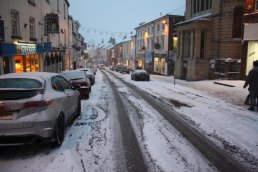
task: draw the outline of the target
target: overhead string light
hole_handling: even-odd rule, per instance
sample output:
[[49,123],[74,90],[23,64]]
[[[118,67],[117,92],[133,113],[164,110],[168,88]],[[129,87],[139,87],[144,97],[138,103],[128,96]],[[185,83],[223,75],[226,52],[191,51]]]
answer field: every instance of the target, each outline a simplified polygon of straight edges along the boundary
[[91,33],[95,34],[99,34],[100,36],[104,36],[105,33],[106,36],[113,37],[118,37],[124,40],[125,39],[129,36],[127,35],[131,35],[132,37],[133,33],[132,30],[130,33],[122,32],[116,32],[104,30],[94,28],[82,27],[82,29],[83,33],[87,34],[91,34]]

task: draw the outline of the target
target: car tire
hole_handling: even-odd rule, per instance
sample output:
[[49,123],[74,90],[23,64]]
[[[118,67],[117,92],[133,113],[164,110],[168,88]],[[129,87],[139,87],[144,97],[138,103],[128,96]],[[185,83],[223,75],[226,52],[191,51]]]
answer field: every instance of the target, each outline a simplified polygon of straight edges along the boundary
[[56,122],[53,135],[54,141],[50,144],[55,147],[60,147],[62,144],[64,140],[65,125],[64,118],[61,114],[59,114],[57,119]]
[[76,115],[77,117],[81,115],[81,99],[78,99],[78,105],[76,111]]

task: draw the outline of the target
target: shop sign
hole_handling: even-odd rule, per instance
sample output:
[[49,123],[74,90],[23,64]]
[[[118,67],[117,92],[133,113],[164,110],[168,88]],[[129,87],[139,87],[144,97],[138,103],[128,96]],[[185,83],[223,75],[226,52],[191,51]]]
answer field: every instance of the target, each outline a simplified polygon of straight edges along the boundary
[[152,53],[150,52],[146,52],[145,59],[145,61],[152,61]]
[[50,52],[52,48],[51,42],[48,42],[44,43],[44,52]]
[[46,22],[45,29],[45,33],[48,34],[59,34],[59,18],[58,14],[46,14],[45,19],[45,24]]
[[4,20],[0,20],[0,42],[4,42],[5,40],[4,26]]
[[18,54],[36,54],[36,44],[18,44],[16,45],[17,53]]

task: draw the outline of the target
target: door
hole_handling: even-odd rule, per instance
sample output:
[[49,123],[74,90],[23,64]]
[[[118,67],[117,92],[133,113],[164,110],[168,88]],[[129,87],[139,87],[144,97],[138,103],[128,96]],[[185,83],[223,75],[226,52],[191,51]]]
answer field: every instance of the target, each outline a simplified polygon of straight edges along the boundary
[[79,93],[78,93],[72,89],[72,87],[68,81],[63,77],[61,76],[57,76],[58,81],[61,83],[64,89],[66,94],[67,94],[69,101],[69,118],[72,115],[76,112],[78,103]]
[[4,74],[6,74],[11,72],[10,69],[10,63],[9,59],[11,58],[7,57],[3,57],[3,70]]

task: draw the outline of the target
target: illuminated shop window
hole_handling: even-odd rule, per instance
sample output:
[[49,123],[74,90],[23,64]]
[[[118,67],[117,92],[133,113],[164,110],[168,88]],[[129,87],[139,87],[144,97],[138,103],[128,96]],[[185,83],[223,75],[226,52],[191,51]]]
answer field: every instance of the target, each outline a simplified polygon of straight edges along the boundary
[[15,59],[15,63],[16,73],[19,73],[24,72],[24,63],[23,56],[16,56]]
[[35,55],[37,54],[33,55],[19,56],[17,56],[15,58],[15,63],[16,73],[27,72],[39,72],[39,55]]

